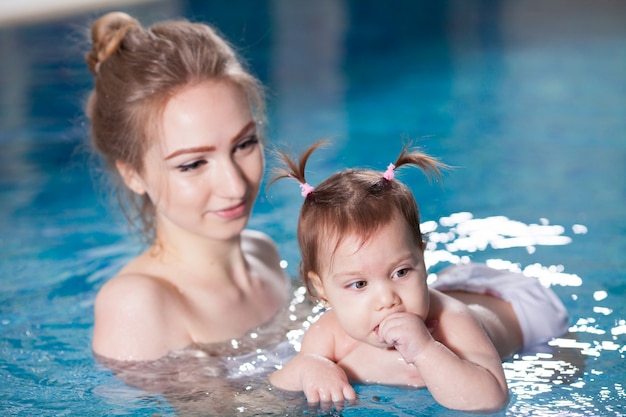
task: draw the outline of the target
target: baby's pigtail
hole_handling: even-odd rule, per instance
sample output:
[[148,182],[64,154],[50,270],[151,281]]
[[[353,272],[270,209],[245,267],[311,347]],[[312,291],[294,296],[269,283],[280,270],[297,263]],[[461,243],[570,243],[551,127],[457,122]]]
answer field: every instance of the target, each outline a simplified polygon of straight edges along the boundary
[[298,181],[302,189],[302,196],[307,197],[314,189],[306,182],[305,171],[307,162],[310,156],[315,150],[324,145],[327,141],[318,141],[308,148],[300,157],[297,164],[285,151],[278,151],[278,156],[286,167],[275,168],[273,177],[268,184],[268,188],[276,181],[283,178],[292,178]]
[[418,166],[430,180],[434,176],[438,177],[441,181],[441,170],[447,169],[451,168],[446,164],[437,159],[426,154],[416,149],[411,149],[409,144],[402,149],[402,150],[396,161],[393,165],[397,169],[405,165],[411,165]]

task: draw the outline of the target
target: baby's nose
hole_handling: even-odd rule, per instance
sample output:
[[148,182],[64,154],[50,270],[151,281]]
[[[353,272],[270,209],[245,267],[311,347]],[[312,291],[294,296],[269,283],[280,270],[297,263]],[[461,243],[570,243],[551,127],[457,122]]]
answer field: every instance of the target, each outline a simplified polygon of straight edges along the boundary
[[400,303],[400,298],[395,290],[386,286],[384,286],[378,290],[377,301],[377,309],[380,310],[392,308]]

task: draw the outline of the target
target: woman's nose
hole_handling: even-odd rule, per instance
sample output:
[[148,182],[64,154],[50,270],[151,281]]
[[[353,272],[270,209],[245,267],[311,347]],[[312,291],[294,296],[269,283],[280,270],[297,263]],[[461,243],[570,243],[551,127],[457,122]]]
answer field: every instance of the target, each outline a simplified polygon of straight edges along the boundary
[[216,180],[214,185],[218,195],[224,198],[238,199],[245,197],[247,186],[246,181],[242,171],[233,159],[228,158],[219,163],[217,175],[215,176]]

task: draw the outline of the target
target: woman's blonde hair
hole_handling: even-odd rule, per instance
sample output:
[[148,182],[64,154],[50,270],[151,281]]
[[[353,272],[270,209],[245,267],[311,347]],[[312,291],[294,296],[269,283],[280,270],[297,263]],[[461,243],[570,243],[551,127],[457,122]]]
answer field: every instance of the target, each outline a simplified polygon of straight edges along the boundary
[[[94,88],[89,97],[86,112],[90,122],[92,142],[94,146],[104,158],[112,172],[117,173],[116,163],[122,162],[142,174],[145,152],[160,133],[159,129],[162,112],[169,99],[179,91],[187,86],[209,81],[223,81],[238,86],[247,96],[256,119],[262,121],[264,117],[264,96],[262,87],[258,80],[245,69],[232,47],[209,25],[182,21],[164,22],[145,28],[135,19],[123,12],[110,12],[93,23],[91,32],[92,48],[86,55],[86,62],[95,80]],[[152,240],[154,236],[154,206],[147,195],[138,196],[120,185],[119,191],[126,190],[125,197],[120,200],[130,202],[131,208],[136,210],[148,240]]]

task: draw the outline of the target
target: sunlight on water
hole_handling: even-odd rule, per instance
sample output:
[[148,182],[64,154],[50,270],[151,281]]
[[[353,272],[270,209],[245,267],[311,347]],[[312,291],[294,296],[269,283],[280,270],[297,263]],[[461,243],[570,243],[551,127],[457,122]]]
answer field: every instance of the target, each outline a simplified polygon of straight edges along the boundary
[[[428,234],[429,249],[434,250],[439,246],[443,247],[445,251],[452,253],[462,251],[471,252],[482,251],[490,247],[494,249],[502,249],[516,247],[526,248],[529,253],[534,253],[536,245],[565,245],[571,243],[572,239],[563,235],[565,227],[557,225],[550,225],[547,219],[541,219],[541,224],[526,224],[519,221],[511,220],[504,216],[495,216],[482,219],[474,218],[472,214],[467,212],[460,212],[440,219],[438,223],[433,220],[422,224],[423,231]],[[577,234],[586,233],[586,226],[577,225],[573,228]]]
[[[442,262],[447,262],[452,264],[469,262],[471,253],[488,249],[504,249],[516,247],[525,248],[530,255],[535,252],[536,246],[547,245],[566,245],[572,242],[571,238],[563,235],[565,227],[557,225],[550,225],[547,219],[541,219],[541,224],[527,224],[500,216],[489,217],[484,219],[474,218],[472,214],[467,212],[460,212],[441,218],[438,222],[432,221],[424,222],[421,226],[428,239],[426,258],[426,265],[428,269]],[[538,278],[544,286],[558,285],[567,286],[582,286],[582,279],[576,275],[565,273],[563,265],[544,266],[538,263],[529,265],[523,268],[518,264],[502,259],[490,259],[485,262],[492,268],[524,273],[525,275]],[[575,225],[575,233],[587,233],[587,228],[582,225]]]
[[617,326],[611,329],[611,334],[615,336],[620,335],[625,335],[626,333],[626,320],[623,320],[623,319],[618,321]]

